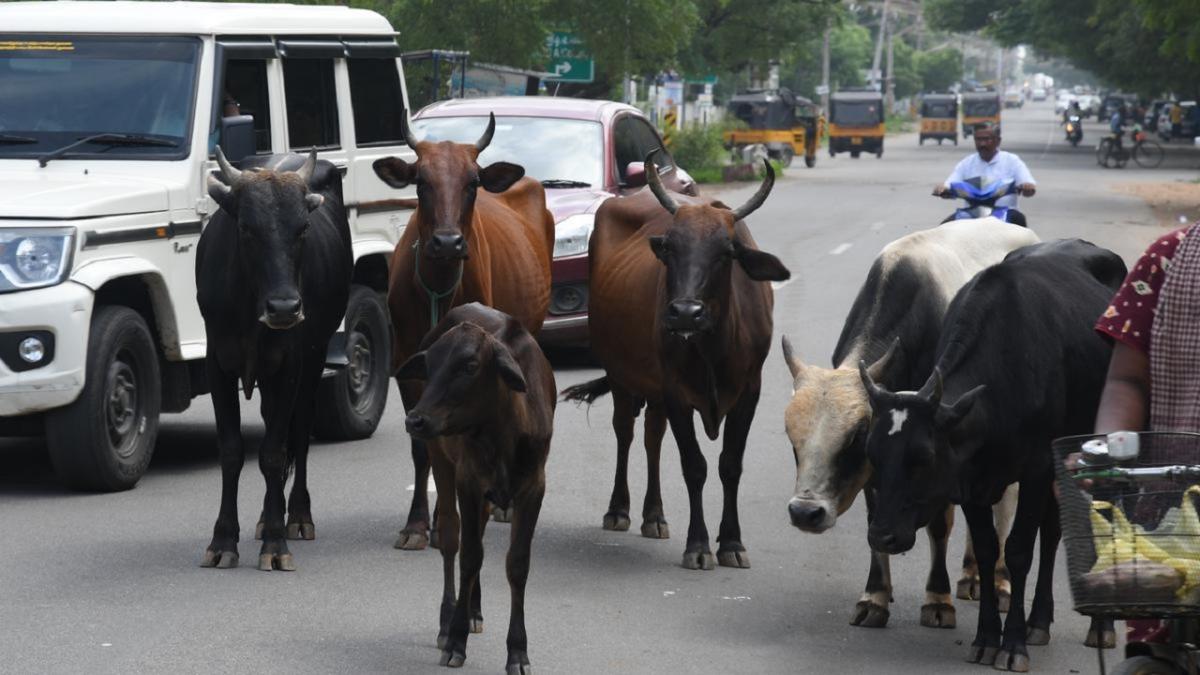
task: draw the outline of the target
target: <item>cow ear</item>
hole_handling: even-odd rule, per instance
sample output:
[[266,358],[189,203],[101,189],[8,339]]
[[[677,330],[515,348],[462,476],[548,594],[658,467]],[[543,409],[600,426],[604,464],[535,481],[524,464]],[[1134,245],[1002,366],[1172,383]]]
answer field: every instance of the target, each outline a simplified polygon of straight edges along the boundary
[[508,387],[514,391],[519,392],[527,392],[527,382],[520,368],[508,347],[494,339],[493,350],[498,371],[501,378]]
[[233,189],[210,174],[207,179],[207,186],[210,197],[223,209],[229,213],[236,216],[237,210],[237,201],[233,195]]
[[776,256],[753,248],[747,247],[735,240],[733,244],[733,255],[750,278],[756,281],[783,281],[790,278],[790,272]]
[[949,429],[959,424],[972,409],[977,400],[986,388],[986,385],[979,385],[962,396],[953,404],[948,405],[944,404],[940,405],[935,420],[935,426],[941,429]]
[[401,380],[424,380],[428,378],[426,356],[426,352],[418,352],[409,358],[399,369],[394,376]]
[[522,166],[506,162],[496,162],[480,170],[479,177],[482,187],[491,193],[502,193],[508,189],[525,175],[525,171]]
[[666,261],[667,248],[665,235],[656,235],[648,237],[650,246],[654,254],[657,258],[665,263]]
[[306,205],[309,212],[315,211],[317,209],[324,203],[324,197],[317,193],[308,193],[305,198]]
[[396,157],[386,157],[375,161],[372,166],[377,176],[385,183],[391,187],[401,189],[414,182],[416,178],[416,166]]

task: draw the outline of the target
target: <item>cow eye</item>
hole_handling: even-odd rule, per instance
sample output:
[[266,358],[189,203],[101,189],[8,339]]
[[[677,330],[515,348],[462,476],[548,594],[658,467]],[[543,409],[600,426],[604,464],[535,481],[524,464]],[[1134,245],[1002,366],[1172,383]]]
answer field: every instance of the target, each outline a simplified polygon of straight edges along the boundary
[[463,372],[470,373],[474,373],[478,369],[479,365],[477,361],[473,360],[469,360],[462,363],[462,368]]

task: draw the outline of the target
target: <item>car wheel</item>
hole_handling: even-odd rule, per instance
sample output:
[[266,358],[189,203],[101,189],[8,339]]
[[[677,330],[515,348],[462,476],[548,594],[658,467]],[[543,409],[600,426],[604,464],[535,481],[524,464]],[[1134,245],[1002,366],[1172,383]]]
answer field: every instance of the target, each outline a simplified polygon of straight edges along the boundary
[[135,486],[149,465],[157,437],[161,399],[158,355],[153,337],[143,318],[134,309],[118,306],[101,306],[93,313],[88,343],[83,390],[73,403],[48,413],[46,419],[46,438],[51,461],[59,478],[73,489],[106,491],[126,490]]
[[347,366],[334,376],[323,379],[318,389],[313,435],[320,440],[338,441],[363,439],[371,436],[380,422],[387,400],[389,381],[391,337],[386,306],[381,294],[367,286],[355,285],[351,290],[345,317]]

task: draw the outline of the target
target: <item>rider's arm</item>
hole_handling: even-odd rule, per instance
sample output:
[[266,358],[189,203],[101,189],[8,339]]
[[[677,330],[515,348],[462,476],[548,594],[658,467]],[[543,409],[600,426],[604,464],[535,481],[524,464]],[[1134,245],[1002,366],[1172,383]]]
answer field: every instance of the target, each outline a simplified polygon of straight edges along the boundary
[[964,180],[964,167],[968,161],[970,161],[972,156],[968,156],[959,162],[952,171],[943,184],[935,187],[934,194],[940,194],[948,190],[952,183]]
[[1117,342],[1114,346],[1095,422],[1095,433],[1104,434],[1120,430],[1144,430],[1148,421],[1150,386],[1150,370],[1148,354],[1123,342]]

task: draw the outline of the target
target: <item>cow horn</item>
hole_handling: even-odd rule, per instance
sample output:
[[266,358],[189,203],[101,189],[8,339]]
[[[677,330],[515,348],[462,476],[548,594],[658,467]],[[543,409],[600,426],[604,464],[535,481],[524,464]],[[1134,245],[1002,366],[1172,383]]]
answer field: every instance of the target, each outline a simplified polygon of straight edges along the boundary
[[487,148],[491,141],[495,130],[495,121],[494,112],[489,114],[489,122],[487,128],[484,133],[475,144],[475,147],[478,152],[482,152]]
[[303,180],[305,186],[308,186],[314,173],[317,159],[317,151],[313,147],[305,162],[296,172],[299,177]]
[[405,142],[411,149],[416,150],[418,141],[412,134],[410,126],[407,120],[407,112],[401,116],[400,121],[403,135]]
[[943,393],[943,382],[940,368],[935,367],[932,374],[918,393],[919,396],[928,400],[935,405],[940,403]]
[[652,159],[653,155],[658,152],[657,148],[648,154],[644,162],[644,170],[647,183],[652,192],[664,208],[672,215],[676,213],[679,207],[675,201],[669,194],[661,182],[657,168]]
[[900,345],[900,338],[896,337],[891,344],[886,352],[880,358],[870,365],[868,371],[874,380],[881,379],[886,372]]
[[862,382],[869,396],[872,401],[880,397],[885,393],[884,389],[875,382],[868,371],[867,365],[864,360],[860,360],[859,365],[859,371]]
[[215,149],[216,159],[224,180],[228,185],[232,186],[241,179],[242,172],[231,165],[224,154],[219,144]]
[[775,180],[775,174],[773,169],[769,162],[764,159],[764,164],[766,172],[763,182],[758,191],[744,204],[733,211],[736,220],[742,220],[762,206],[773,187]]

